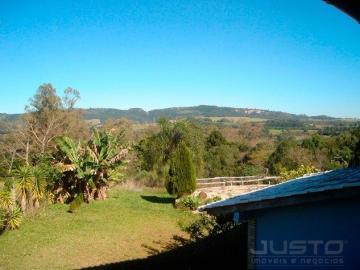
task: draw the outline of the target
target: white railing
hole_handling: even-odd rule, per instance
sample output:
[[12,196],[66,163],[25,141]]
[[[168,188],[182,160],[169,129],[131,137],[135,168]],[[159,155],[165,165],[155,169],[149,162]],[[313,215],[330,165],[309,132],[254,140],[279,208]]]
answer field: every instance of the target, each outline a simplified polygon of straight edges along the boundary
[[279,179],[279,177],[271,176],[244,176],[242,177],[223,177],[203,178],[197,179],[197,184],[198,188],[205,187],[227,186],[239,185],[260,184],[265,184],[269,185],[274,184],[275,181]]

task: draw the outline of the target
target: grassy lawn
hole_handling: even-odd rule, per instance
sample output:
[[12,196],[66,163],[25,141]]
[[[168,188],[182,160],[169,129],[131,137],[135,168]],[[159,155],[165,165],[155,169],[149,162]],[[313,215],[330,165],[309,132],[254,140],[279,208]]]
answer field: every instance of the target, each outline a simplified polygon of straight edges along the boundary
[[71,269],[147,257],[150,253],[151,249],[160,250],[171,241],[173,235],[182,235],[178,225],[179,220],[188,221],[193,218],[193,214],[179,210],[173,208],[170,197],[160,191],[140,191],[119,190],[112,191],[108,200],[93,202],[87,205],[83,204],[76,214],[67,213],[68,206],[58,204],[49,206],[36,217],[25,220],[19,230],[6,232],[0,236],[0,269]]

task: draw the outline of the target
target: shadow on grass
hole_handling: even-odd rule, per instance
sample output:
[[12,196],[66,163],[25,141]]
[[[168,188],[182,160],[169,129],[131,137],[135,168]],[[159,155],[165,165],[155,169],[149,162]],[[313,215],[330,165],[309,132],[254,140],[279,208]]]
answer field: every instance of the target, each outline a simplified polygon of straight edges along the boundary
[[[114,269],[148,270],[154,269],[158,270],[165,269],[175,270],[179,269],[229,269],[229,266],[234,266],[234,269],[247,269],[247,226],[240,225],[230,231],[210,238],[204,239],[195,243],[191,242],[179,247],[162,252],[155,248],[142,245],[147,249],[149,254],[155,254],[147,258],[108,264],[86,268],[83,269],[93,270]],[[181,243],[183,239],[178,239]]]
[[162,251],[167,251],[179,248],[186,245],[191,243],[190,240],[184,238],[184,237],[176,235],[173,235],[172,237],[172,241],[168,242],[156,241],[152,242],[161,248],[156,248],[149,245],[143,244],[142,247],[146,249],[149,256],[152,256],[161,254]]
[[153,196],[149,196],[141,195],[141,198],[149,202],[160,204],[173,204],[175,203],[175,199],[170,197],[165,197]]

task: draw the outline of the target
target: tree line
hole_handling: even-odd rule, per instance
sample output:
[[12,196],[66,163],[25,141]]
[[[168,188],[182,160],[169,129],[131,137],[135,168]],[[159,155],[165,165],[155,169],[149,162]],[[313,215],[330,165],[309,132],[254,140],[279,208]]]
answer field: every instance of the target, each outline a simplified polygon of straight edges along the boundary
[[[41,206],[50,203],[69,203],[69,212],[74,212],[83,203],[106,199],[107,190],[112,183],[130,181],[149,186],[163,186],[171,194],[179,198],[192,193],[196,187],[196,178],[203,177],[261,175],[279,175],[286,179],[310,172],[359,165],[360,147],[360,128],[349,128],[336,135],[325,135],[317,132],[298,137],[286,133],[271,135],[267,130],[268,125],[260,122],[244,123],[237,125],[215,125],[210,121],[206,122],[193,119],[172,120],[163,118],[152,124],[143,124],[132,122],[126,119],[111,119],[97,127],[93,127],[81,117],[81,111],[75,108],[81,94],[76,89],[67,88],[60,97],[51,84],[43,84],[38,89],[25,108],[25,113],[18,121],[7,123],[6,132],[0,135],[0,178],[3,184],[0,195],[0,227],[15,228],[19,225],[22,216],[36,212]],[[297,128],[299,124],[289,123]]]

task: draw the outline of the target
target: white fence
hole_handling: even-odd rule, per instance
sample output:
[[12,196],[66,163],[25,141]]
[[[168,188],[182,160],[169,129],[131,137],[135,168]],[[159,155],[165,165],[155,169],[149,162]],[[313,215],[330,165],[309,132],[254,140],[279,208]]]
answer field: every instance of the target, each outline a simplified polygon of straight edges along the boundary
[[223,177],[205,178],[197,179],[197,188],[214,187],[228,186],[239,185],[261,185],[259,184],[265,185],[270,185],[276,183],[279,178],[280,177],[270,176],[265,177],[263,176],[246,176],[242,177]]

